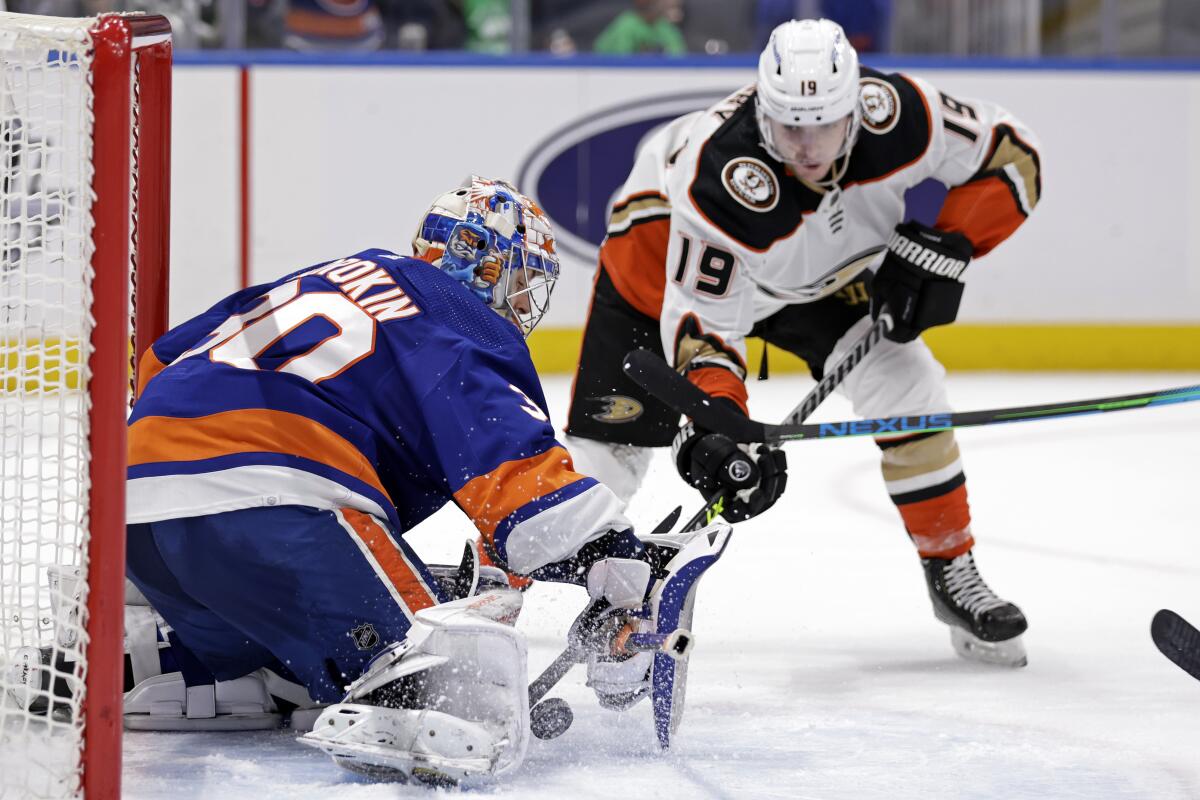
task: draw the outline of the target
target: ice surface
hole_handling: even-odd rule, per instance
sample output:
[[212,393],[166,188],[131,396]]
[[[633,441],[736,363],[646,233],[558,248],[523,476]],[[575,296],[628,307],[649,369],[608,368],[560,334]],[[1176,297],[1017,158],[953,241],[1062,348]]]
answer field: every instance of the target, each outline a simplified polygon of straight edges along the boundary
[[[961,431],[981,572],[997,592],[1021,605],[1030,620],[1027,669],[1010,670],[964,662],[951,649],[947,630],[933,618],[917,558],[883,489],[877,451],[868,439],[791,444],[789,490],[769,514],[738,526],[729,549],[700,585],[685,721],[673,752],[658,754],[646,703],[621,715],[599,709],[576,668],[554,694],[572,703],[576,723],[557,741],[532,741],[525,767],[509,779],[469,793],[498,798],[1047,798],[1200,798],[1200,685],[1156,652],[1148,634],[1151,617],[1162,606],[1200,620],[1200,551],[1196,509],[1200,404]],[[427,790],[366,782],[279,732],[246,734],[125,733],[125,798],[365,799],[428,796]],[[1198,374],[978,375],[951,376],[951,397],[961,410],[1077,399],[1200,382]],[[534,674],[550,661],[584,599],[581,589],[538,585],[529,592],[520,627],[529,635]],[[646,529],[679,502],[692,514],[697,502],[660,453],[630,516]],[[469,526],[451,509],[408,537],[430,560],[456,561]],[[812,384],[802,378],[776,378],[751,386],[752,412],[761,419],[780,418]],[[547,382],[547,394],[560,428],[570,382],[558,377]],[[820,409],[819,419],[847,418],[848,404],[835,396]]]

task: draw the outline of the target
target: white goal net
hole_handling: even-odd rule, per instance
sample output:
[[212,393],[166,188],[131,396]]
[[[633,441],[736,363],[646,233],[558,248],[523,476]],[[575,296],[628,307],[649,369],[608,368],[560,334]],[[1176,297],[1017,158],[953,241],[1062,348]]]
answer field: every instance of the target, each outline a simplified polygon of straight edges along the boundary
[[[0,538],[0,798],[75,797],[87,790],[88,750],[116,746],[117,763],[104,768],[119,780],[120,667],[109,654],[121,652],[120,626],[97,629],[88,604],[102,597],[120,613],[122,585],[100,587],[93,574],[99,547],[123,561],[123,531],[95,525],[94,489],[115,493],[123,514],[124,468],[123,409],[102,398],[127,387],[132,325],[128,295],[137,263],[139,127],[139,60],[130,54],[137,29],[123,17],[60,19],[0,13]],[[116,692],[94,693],[91,671],[103,670]],[[105,81],[102,54],[116,52],[117,79]],[[115,729],[93,723],[89,704],[112,718],[115,695]],[[102,292],[98,274],[119,282],[119,290]],[[107,636],[105,653],[97,666],[95,644],[98,636]],[[117,180],[104,180],[105,161],[118,166]],[[102,139],[103,113],[118,121]],[[118,338],[96,334],[120,324]],[[96,446],[98,433],[106,433],[105,445]],[[115,258],[99,258],[98,247]]]
[[[3,464],[0,474],[0,682],[5,703],[0,708],[0,785],[33,796],[70,796],[80,786],[85,627],[74,587],[86,592],[88,449],[88,370],[92,271],[91,158],[92,111],[90,20],[42,20],[40,26],[0,27],[0,241],[0,416]],[[59,690],[22,672],[45,664],[59,683]],[[71,580],[51,585],[51,577],[61,567],[71,571]]]

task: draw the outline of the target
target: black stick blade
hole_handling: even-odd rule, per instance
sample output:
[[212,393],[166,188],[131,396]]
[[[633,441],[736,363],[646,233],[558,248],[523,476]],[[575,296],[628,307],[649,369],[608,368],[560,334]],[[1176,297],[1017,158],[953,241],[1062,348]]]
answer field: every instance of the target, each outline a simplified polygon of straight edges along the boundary
[[682,512],[682,506],[676,506],[673,511],[668,514],[651,532],[653,534],[664,534],[670,532],[678,520]]
[[1158,649],[1169,659],[1193,677],[1200,681],[1200,631],[1174,612],[1165,609],[1156,612],[1151,625],[1151,636]]

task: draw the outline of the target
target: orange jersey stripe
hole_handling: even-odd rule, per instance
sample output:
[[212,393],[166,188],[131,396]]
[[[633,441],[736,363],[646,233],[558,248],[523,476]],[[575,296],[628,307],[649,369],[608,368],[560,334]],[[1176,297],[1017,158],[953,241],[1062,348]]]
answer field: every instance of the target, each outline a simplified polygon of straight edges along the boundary
[[540,454],[528,458],[506,462],[488,473],[475,477],[454,494],[456,502],[475,523],[489,545],[493,544],[493,535],[499,524],[515,511],[530,502],[584,478],[574,471],[570,455],[561,446],[555,446]]
[[352,531],[364,544],[410,611],[414,613],[422,609],[436,605],[437,601],[408,562],[403,553],[378,520],[366,513],[350,508],[341,508],[340,512]]
[[1008,237],[1025,221],[1026,217],[1017,204],[1007,184],[998,177],[992,176],[952,188],[947,195],[935,226],[941,230],[962,233],[973,243],[975,258],[984,255]]
[[152,347],[146,349],[139,362],[137,372],[136,396],[140,396],[148,382],[168,366],[159,360]]
[[736,403],[743,412],[748,415],[748,393],[745,383],[739,377],[729,370],[722,367],[704,367],[688,371],[687,376],[691,382],[711,396],[727,398]]
[[145,417],[131,425],[128,432],[128,466],[150,463],[200,460],[233,454],[262,452],[298,456],[329,466],[364,482],[384,495],[388,496],[373,466],[363,454],[348,441],[314,420],[287,412],[258,409],[242,409],[193,418]]
[[670,227],[669,219],[656,219],[634,224],[624,233],[608,236],[602,244],[600,254],[601,261],[618,293],[633,307],[647,316],[657,319],[661,313],[665,289],[666,261]]

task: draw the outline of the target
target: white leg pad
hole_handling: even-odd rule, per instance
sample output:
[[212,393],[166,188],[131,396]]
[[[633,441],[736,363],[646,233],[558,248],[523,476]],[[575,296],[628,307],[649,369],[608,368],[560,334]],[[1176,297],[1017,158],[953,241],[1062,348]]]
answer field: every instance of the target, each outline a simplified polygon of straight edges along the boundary
[[290,716],[290,727],[293,732],[302,733],[312,730],[317,718],[329,704],[320,704],[313,700],[304,686],[285,679],[270,669],[261,669],[252,674],[262,679],[269,694],[274,698],[283,700],[296,706]]
[[653,451],[649,448],[623,444],[616,444],[567,435],[562,440],[571,455],[576,471],[594,478],[609,488],[626,506],[640,486],[649,468]]
[[215,684],[187,687],[180,672],[155,675],[142,681],[124,696],[124,727],[133,730],[182,731],[193,730],[222,731],[275,729],[280,726],[281,718],[262,678],[256,673],[230,681],[219,681]]
[[124,610],[125,634],[125,651],[129,654],[134,686],[150,677],[161,674],[160,650],[169,647],[169,642],[161,641],[158,635],[160,629],[159,618],[149,605],[126,605]]
[[[44,708],[48,702],[47,697],[51,676],[41,650],[35,647],[25,646],[18,648],[12,653],[4,667],[4,681],[7,685],[7,694],[18,708],[35,710]],[[0,706],[5,702],[5,698],[0,695]]]
[[52,565],[47,568],[47,576],[57,644],[66,649],[73,649],[78,637],[81,602],[80,568],[68,565]]

